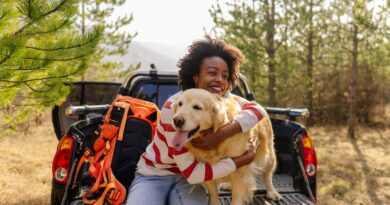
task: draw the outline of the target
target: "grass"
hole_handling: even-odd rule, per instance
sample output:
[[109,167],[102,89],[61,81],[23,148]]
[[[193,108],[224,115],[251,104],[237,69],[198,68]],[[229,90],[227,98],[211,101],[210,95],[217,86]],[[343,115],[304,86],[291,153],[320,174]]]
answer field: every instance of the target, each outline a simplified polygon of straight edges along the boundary
[[352,140],[347,137],[347,129],[344,127],[331,127],[313,127],[309,130],[313,138],[315,144],[319,164],[318,167],[318,204],[330,205],[337,204],[364,204],[366,205],[373,204],[377,205],[382,204],[387,204],[390,200],[390,152],[389,145],[390,139],[386,138],[390,135],[390,128],[376,128],[358,127],[356,140]]
[[[315,143],[318,160],[318,191],[317,196],[319,205],[342,205],[346,204],[369,205],[373,204],[377,205],[386,204],[390,201],[390,128],[376,128],[358,127],[356,140],[349,140],[346,127],[337,127],[327,126],[325,127],[310,127],[309,131]],[[57,141],[51,123],[50,114],[44,114],[42,123],[36,123],[33,119],[20,127],[19,131],[11,135],[0,137],[0,204],[14,205],[18,204],[50,204],[51,176],[51,162],[56,149]]]
[[15,205],[26,204],[35,205],[50,204],[51,174],[51,163],[56,149],[57,141],[51,124],[50,115],[43,116],[49,120],[43,120],[42,124],[37,124],[33,121],[29,121],[28,125],[24,125],[20,127],[22,131],[6,136],[0,137],[0,204]]

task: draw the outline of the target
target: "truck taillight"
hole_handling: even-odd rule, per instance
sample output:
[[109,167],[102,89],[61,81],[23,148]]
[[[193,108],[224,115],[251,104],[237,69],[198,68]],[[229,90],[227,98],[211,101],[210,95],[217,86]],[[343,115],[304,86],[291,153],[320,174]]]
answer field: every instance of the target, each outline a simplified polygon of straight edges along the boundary
[[61,184],[65,184],[68,182],[69,176],[70,166],[71,162],[74,143],[74,139],[73,137],[69,135],[64,135],[66,136],[62,137],[57,147],[57,150],[53,160],[52,167],[52,171],[53,177],[57,182]]
[[303,162],[306,175],[310,178],[315,176],[317,172],[317,160],[313,142],[312,141],[309,135],[308,136],[307,134],[302,137],[302,145],[304,158]]

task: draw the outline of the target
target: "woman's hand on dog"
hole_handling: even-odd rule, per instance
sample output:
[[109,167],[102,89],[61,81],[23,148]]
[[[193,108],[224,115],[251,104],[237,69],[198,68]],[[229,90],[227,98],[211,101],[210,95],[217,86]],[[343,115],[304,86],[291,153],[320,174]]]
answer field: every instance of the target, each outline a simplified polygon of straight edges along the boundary
[[221,136],[218,132],[214,133],[213,132],[213,131],[210,127],[210,129],[200,132],[200,136],[192,140],[191,141],[191,142],[193,146],[200,149],[207,150],[211,149],[217,145],[217,144],[223,140]]
[[192,145],[197,148],[205,150],[207,150],[211,149],[221,142],[225,139],[234,135],[240,132],[241,132],[241,128],[240,124],[236,121],[233,122],[222,127],[220,127],[214,134],[212,129],[205,130],[200,132],[200,137],[194,138],[196,139],[191,140]]
[[232,158],[233,162],[235,163],[236,167],[237,168],[250,164],[255,158],[257,149],[259,145],[259,141],[257,137],[253,137],[255,138],[249,140],[248,143],[248,148],[246,152],[241,156],[234,158]]

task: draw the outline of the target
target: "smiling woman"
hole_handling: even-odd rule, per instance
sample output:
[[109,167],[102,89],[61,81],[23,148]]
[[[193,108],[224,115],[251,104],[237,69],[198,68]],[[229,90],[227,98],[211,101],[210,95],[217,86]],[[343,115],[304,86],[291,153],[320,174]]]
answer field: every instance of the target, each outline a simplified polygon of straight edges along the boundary
[[[161,118],[156,133],[151,144],[146,148],[146,152],[142,155],[138,164],[136,176],[130,187],[127,205],[136,204],[207,204],[207,195],[205,190],[199,183],[226,176],[240,167],[250,163],[254,159],[256,148],[252,146],[242,156],[223,159],[218,162],[210,164],[197,161],[187,148],[177,149],[174,145],[174,137],[177,133],[173,126],[173,105],[182,92],[178,92],[166,101],[161,112]],[[228,137],[240,132],[246,132],[261,120],[265,112],[262,107],[253,102],[249,102],[242,98],[230,93],[231,89],[236,86],[239,75],[239,68],[244,59],[242,53],[236,48],[221,41],[205,37],[207,39],[196,41],[190,45],[188,53],[178,62],[179,72],[179,86],[184,90],[192,88],[200,88],[223,97],[235,99],[241,107],[241,111],[235,120],[212,133],[208,132],[202,132],[208,137],[200,137],[192,141],[193,146],[202,149],[209,149]],[[150,193],[149,197],[145,198],[143,193]],[[180,124],[180,119],[176,119],[176,124]],[[200,106],[193,109],[201,109]]]

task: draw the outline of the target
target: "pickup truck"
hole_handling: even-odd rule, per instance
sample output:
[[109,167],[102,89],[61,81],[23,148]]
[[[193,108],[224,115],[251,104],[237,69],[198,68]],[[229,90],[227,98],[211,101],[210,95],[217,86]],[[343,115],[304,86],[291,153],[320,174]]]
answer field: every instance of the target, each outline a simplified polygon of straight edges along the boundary
[[[51,204],[82,204],[80,193],[85,192],[85,187],[72,187],[71,184],[74,179],[74,169],[86,147],[92,145],[97,136],[93,134],[102,122],[103,116],[116,95],[125,95],[153,102],[161,108],[166,99],[179,90],[177,83],[178,74],[177,70],[158,70],[153,69],[133,70],[123,84],[103,82],[78,82],[69,84],[72,90],[65,103],[52,109],[53,126],[58,139],[67,137],[67,141],[61,139],[53,160],[52,179]],[[272,204],[315,204],[316,196],[317,161],[314,147],[308,133],[304,127],[295,120],[302,118],[307,118],[309,113],[307,109],[279,108],[265,108],[270,115],[275,136],[275,148],[277,156],[277,168],[273,178],[274,186],[283,197],[280,201],[273,201],[266,198],[265,188],[259,178],[252,203],[253,205]],[[241,74],[239,84],[232,92],[249,100],[255,100],[245,77]],[[229,205],[231,200],[231,192],[222,189],[219,193],[219,205]],[[150,135],[146,142],[139,142],[144,150],[150,141]],[[64,147],[69,149],[58,149]]]

